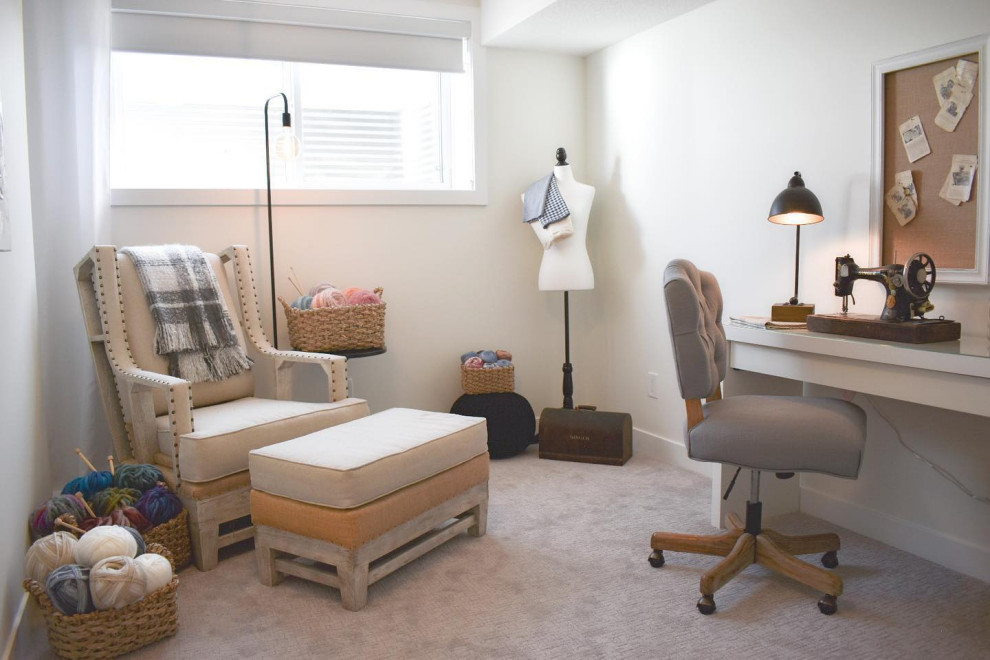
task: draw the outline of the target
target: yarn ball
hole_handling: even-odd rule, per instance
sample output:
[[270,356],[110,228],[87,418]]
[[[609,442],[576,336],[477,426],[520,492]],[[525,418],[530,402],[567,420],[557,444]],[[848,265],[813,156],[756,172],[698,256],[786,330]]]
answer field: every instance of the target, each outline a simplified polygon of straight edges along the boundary
[[363,290],[359,287],[349,287],[343,291],[344,295],[349,298],[351,295],[357,292]]
[[101,526],[88,531],[79,539],[74,548],[75,563],[88,567],[93,567],[102,560],[111,557],[126,556],[132,558],[137,554],[137,544],[130,532],[119,526]]
[[290,306],[297,309],[303,310],[310,309],[312,305],[313,297],[312,295],[305,295],[297,298],[292,302]]
[[113,485],[123,489],[134,489],[143,492],[153,487],[159,482],[164,480],[163,474],[157,466],[149,464],[123,464],[116,469]]
[[477,353],[484,363],[495,363],[498,359],[495,351],[488,350],[484,350]]
[[496,350],[496,355],[499,360],[507,360],[512,361],[512,355],[510,352],[503,349]]
[[171,582],[173,575],[171,564],[164,556],[154,553],[146,553],[136,558],[135,562],[142,567],[146,580],[146,594],[152,593],[162,588]]
[[59,612],[66,615],[83,614],[93,611],[94,607],[89,588],[89,577],[90,569],[76,564],[68,564],[55,569],[49,576],[45,584],[46,591],[53,604]]
[[63,514],[70,514],[75,517],[77,521],[83,521],[90,517],[82,501],[74,495],[68,494],[54,496],[45,502],[31,517],[30,524],[33,539],[38,539],[55,531],[54,525],[57,517]]
[[143,568],[130,556],[111,556],[101,560],[90,569],[89,586],[94,606],[99,610],[123,608],[143,598],[146,593],[146,578]]
[[147,549],[145,541],[140,532],[132,527],[126,526],[121,528],[128,532],[134,539],[137,547],[135,557],[139,557],[145,554]]
[[313,299],[312,308],[341,307],[347,305],[347,300],[342,292],[334,288],[326,288],[317,293]]
[[40,584],[44,584],[50,573],[56,568],[74,562],[74,549],[77,543],[76,538],[70,532],[59,531],[34,541],[26,553],[25,576],[34,580]]
[[179,515],[183,509],[182,501],[165,486],[159,485],[149,490],[142,495],[135,506],[146,518],[154,526],[165,523]]
[[512,364],[510,360],[506,359],[500,359],[496,361],[495,365],[499,367],[505,367],[512,366]]
[[382,303],[381,298],[374,292],[363,289],[358,289],[345,294],[348,305],[377,305]]
[[62,494],[73,494],[81,492],[84,498],[89,499],[97,492],[110,487],[114,485],[114,475],[108,471],[91,471],[87,475],[70,480],[62,489]]
[[111,487],[100,491],[94,494],[90,501],[90,504],[97,515],[102,516],[106,516],[116,509],[135,505],[142,495],[141,491],[130,488],[123,488]]
[[466,359],[464,363],[464,367],[471,369],[481,369],[484,363],[481,358],[477,356]]
[[463,365],[469,358],[475,357],[479,357],[478,356],[477,352],[469,351],[461,356],[460,360]]
[[[126,525],[134,528],[140,532],[146,531],[152,527],[151,523],[147,519],[139,510],[134,507],[125,507],[113,512],[115,513],[119,512],[126,520],[128,524]],[[122,523],[113,523],[117,525]],[[111,516],[115,515],[112,512]]]
[[336,287],[332,284],[324,282],[316,285],[309,290],[308,295],[314,297],[321,291],[329,288],[336,289]]
[[492,369],[499,368],[499,366],[497,363],[493,362],[494,363],[484,363],[483,366],[484,369]]

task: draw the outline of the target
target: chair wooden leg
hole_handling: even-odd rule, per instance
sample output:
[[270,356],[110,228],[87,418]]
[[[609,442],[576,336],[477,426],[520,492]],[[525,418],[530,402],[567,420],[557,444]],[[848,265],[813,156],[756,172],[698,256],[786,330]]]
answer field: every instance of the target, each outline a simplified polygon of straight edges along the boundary
[[745,525],[741,518],[734,512],[729,512],[726,517],[726,524],[728,529],[735,529],[740,530],[745,528]]
[[831,533],[797,536],[784,535],[772,530],[763,530],[762,534],[765,536],[784,552],[795,555],[835,552],[841,548],[838,534]]
[[788,577],[832,596],[840,596],[843,592],[843,581],[839,576],[822,568],[807,563],[793,556],[777,546],[765,532],[756,538],[756,562]]
[[755,562],[756,556],[756,539],[750,534],[742,532],[731,550],[722,561],[703,575],[700,582],[700,590],[703,596],[711,596],[748,566]]
[[713,555],[725,557],[732,551],[742,533],[742,530],[730,530],[722,533],[711,535],[697,535],[662,532],[656,532],[651,536],[651,548],[658,551],[668,550],[678,552],[685,552],[695,554]]

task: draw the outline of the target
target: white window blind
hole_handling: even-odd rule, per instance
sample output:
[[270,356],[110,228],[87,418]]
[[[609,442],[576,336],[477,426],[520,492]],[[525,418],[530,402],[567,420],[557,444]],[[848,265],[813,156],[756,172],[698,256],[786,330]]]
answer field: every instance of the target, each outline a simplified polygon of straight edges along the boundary
[[426,18],[369,12],[306,7],[237,0],[113,0],[112,46],[114,50],[337,64],[450,72],[464,72],[465,41],[472,35],[469,21]]

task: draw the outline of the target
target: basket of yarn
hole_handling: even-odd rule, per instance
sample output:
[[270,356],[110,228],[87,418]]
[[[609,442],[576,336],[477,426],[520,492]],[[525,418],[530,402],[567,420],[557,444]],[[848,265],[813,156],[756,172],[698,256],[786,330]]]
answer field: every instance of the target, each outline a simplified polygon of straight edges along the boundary
[[[49,537],[65,534],[57,541],[46,541],[47,536],[35,542],[28,554],[28,569],[31,574],[23,583],[24,588],[35,600],[44,618],[50,646],[59,657],[80,660],[111,658],[133,651],[176,633],[178,627],[177,612],[177,579],[169,550],[158,544],[148,544],[146,553],[133,557],[139,547],[132,535],[121,527],[107,526],[88,532],[78,542],[69,532],[57,532]],[[42,581],[34,579],[42,575],[30,570],[50,560],[54,563],[69,561],[51,569]],[[66,551],[70,544],[76,557],[51,559]],[[107,552],[120,552],[125,554],[104,556]]]
[[329,352],[347,350],[380,349],[385,348],[385,317],[386,305],[381,299],[383,289],[379,287],[371,291],[354,287],[342,291],[328,284],[320,284],[310,290],[309,295],[302,295],[290,304],[283,299],[279,298],[285,310],[291,345],[296,350],[312,352]]
[[514,391],[514,367],[511,353],[503,349],[493,350],[470,351],[461,356],[461,381],[462,389],[468,394],[482,394]]

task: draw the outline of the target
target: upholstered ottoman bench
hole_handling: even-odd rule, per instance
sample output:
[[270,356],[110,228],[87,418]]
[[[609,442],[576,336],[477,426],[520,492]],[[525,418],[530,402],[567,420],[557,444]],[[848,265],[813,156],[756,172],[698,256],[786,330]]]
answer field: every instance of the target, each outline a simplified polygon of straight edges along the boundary
[[488,492],[487,432],[485,418],[395,408],[250,452],[251,506],[259,580],[272,587],[287,574],[339,588],[344,608],[355,611],[365,606],[368,586],[464,531],[479,537],[486,531]]

